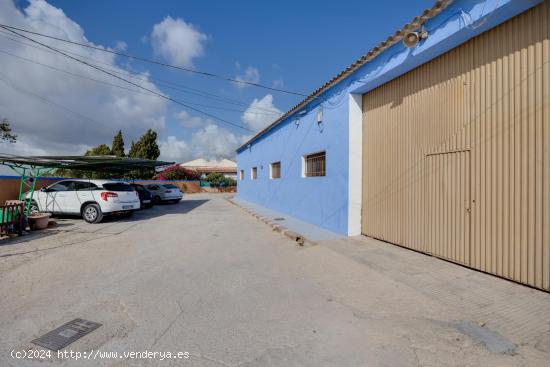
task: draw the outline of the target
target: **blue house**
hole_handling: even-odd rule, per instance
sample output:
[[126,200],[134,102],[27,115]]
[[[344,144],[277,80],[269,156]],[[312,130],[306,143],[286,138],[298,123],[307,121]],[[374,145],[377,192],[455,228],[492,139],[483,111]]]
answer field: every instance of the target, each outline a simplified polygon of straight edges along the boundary
[[[550,6],[546,0],[440,0],[310,95],[244,144],[237,151],[238,179],[238,198],[311,223],[342,235],[366,235],[453,261],[544,289],[550,289],[550,233],[543,228],[550,228],[550,174],[550,108]],[[519,237],[506,228],[514,228]]]

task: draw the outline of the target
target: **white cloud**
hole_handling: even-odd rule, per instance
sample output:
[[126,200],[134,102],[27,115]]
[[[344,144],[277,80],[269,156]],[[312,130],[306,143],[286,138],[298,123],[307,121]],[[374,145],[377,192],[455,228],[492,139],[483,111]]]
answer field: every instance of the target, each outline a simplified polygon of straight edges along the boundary
[[[244,71],[236,76],[235,79],[239,81],[246,82],[247,83],[234,83],[237,87],[242,88],[249,86],[249,84],[245,84],[248,83],[259,83],[260,79],[260,74],[258,69],[251,66],[248,66]],[[237,67],[240,68],[240,66],[237,62]]]
[[231,158],[235,156],[235,151],[246,139],[244,136],[236,135],[225,129],[211,123],[194,134],[193,133],[192,142],[194,152],[197,157],[203,157],[207,159],[222,158]]
[[231,159],[235,157],[235,150],[249,138],[247,136],[237,135],[224,128],[214,124],[209,124],[193,134],[189,141],[179,140],[174,136],[170,136],[165,140],[160,141],[161,159],[173,161],[182,162],[197,158],[214,159],[228,158]]
[[117,51],[127,51],[128,47],[127,43],[123,41],[117,41],[115,44],[114,50]]
[[193,65],[193,59],[202,56],[204,52],[204,48],[203,43],[208,39],[207,35],[203,34],[191,24],[186,22],[180,18],[174,19],[168,15],[163,21],[154,26],[151,36],[151,40],[153,48],[156,53],[175,65],[189,67]]
[[278,79],[273,80],[272,85],[272,87],[279,89],[283,88],[284,87],[284,83],[282,78],[278,78]]
[[180,123],[183,127],[190,129],[205,125],[209,123],[213,123],[214,122],[210,119],[205,119],[201,117],[197,116],[192,116],[186,111],[182,110],[174,114],[174,116]]
[[[130,140],[137,138],[149,128],[163,129],[165,123],[166,101],[152,96],[78,78],[0,53],[0,118],[7,118],[20,140],[15,144],[1,144],[0,151],[9,153],[16,152],[20,154],[83,154],[88,147],[103,143],[110,143],[114,134],[121,128],[129,147]],[[19,11],[11,0],[1,0],[0,5],[0,22],[99,47],[103,46],[93,44],[87,40],[81,27],[65,15],[63,11],[41,0],[31,0],[23,10]],[[46,52],[0,37],[0,49],[17,56],[37,61],[72,73],[126,87],[123,83],[88,67],[56,54]],[[127,72],[117,65],[114,55],[91,49],[60,44],[51,40],[52,45],[77,53],[100,62],[102,66],[121,72]],[[142,86],[160,92],[145,74],[140,74]],[[51,41],[39,39],[46,43]]]
[[261,99],[254,99],[250,105],[241,117],[242,121],[246,123],[252,130],[259,131],[268,125],[281,115],[282,111],[275,107],[273,103],[273,95],[268,94]]
[[191,155],[191,148],[187,142],[183,140],[179,140],[174,136],[168,136],[166,140],[159,141],[159,146],[161,153],[160,158],[161,160],[172,161],[180,162],[188,160]]

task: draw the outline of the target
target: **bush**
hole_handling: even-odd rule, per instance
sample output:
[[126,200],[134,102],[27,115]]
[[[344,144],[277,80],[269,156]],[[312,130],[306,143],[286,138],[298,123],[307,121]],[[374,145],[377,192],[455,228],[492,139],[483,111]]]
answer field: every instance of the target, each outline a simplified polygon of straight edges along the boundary
[[234,178],[226,177],[221,173],[209,173],[205,179],[205,181],[211,182],[210,183],[212,187],[219,187],[236,186],[236,180],[232,179]]
[[237,181],[235,179],[228,177],[226,177],[224,181],[224,185],[222,186],[229,186],[227,187],[235,186],[237,185]]
[[191,170],[185,168],[177,165],[174,165],[169,167],[155,176],[154,179],[161,180],[197,180],[200,178],[200,174],[198,172]]

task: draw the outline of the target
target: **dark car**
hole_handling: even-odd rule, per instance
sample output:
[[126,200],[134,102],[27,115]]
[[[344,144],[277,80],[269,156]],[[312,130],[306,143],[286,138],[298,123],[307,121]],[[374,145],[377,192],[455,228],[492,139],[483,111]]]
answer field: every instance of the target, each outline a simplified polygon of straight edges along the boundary
[[129,184],[135,189],[138,194],[140,200],[141,208],[149,208],[153,206],[152,196],[151,194],[143,185],[139,184],[131,183],[133,184]]

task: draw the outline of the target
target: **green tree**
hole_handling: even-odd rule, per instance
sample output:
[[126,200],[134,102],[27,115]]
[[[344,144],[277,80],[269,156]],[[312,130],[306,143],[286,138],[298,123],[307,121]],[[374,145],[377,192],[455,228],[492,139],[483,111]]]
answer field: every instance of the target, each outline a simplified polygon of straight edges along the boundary
[[128,153],[128,157],[130,157],[135,158],[137,155],[137,151],[138,147],[134,141],[132,139],[130,149]]
[[105,144],[101,144],[87,151],[86,150],[85,156],[94,156],[111,155],[111,149]]
[[111,149],[111,154],[119,157],[123,157],[125,156],[124,147],[124,142],[121,129],[119,130],[117,134],[114,136]]
[[9,123],[7,119],[2,119],[0,122],[0,141],[6,141],[11,143],[15,143],[17,138],[17,135],[13,134]]
[[155,160],[160,156],[160,149],[157,143],[157,133],[150,128],[145,134],[141,136],[137,142],[132,142],[131,148],[129,154],[130,157],[137,158]]
[[206,181],[210,182],[211,186],[216,187],[220,186],[223,181],[224,183],[225,176],[221,173],[210,173],[205,177],[205,181]]
[[[81,178],[104,179],[112,178],[112,174],[104,172],[89,172],[77,170],[71,170],[67,173],[75,178]],[[93,148],[85,153],[86,156],[106,156],[111,155],[111,149],[105,144],[101,144]]]
[[[132,141],[128,156],[132,158],[148,159],[152,160],[156,160],[160,155],[160,149],[157,143],[157,133],[150,129],[144,134],[143,134],[137,142]],[[143,179],[148,179],[152,178],[155,174],[155,169],[143,169],[141,170],[137,170],[130,173],[131,177]]]

